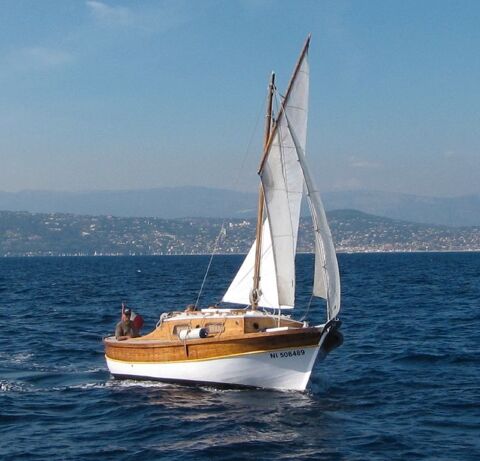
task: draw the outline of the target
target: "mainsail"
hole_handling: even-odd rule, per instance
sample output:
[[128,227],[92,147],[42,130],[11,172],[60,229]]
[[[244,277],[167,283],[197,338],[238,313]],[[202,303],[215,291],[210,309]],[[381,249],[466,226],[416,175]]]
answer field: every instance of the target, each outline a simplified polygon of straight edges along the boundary
[[303,174],[297,158],[297,152],[287,122],[286,115],[295,128],[301,147],[305,150],[308,107],[309,77],[309,68],[305,50],[295,71],[278,117],[272,139],[261,167],[260,175],[265,195],[265,202],[267,214],[270,224],[272,245],[276,271],[279,305],[294,307],[295,293],[295,260],[301,203],[303,192]]

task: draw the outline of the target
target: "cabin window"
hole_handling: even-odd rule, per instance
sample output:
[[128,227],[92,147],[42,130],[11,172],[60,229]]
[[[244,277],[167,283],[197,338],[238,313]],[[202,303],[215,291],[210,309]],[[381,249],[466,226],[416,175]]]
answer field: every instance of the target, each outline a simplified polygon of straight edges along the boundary
[[177,324],[179,325],[175,325],[173,329],[173,335],[177,335],[178,336],[181,331],[190,329],[190,325],[188,324]]
[[222,323],[207,323],[205,326],[206,330],[207,329],[209,334],[215,334],[222,333],[225,329],[224,324]]

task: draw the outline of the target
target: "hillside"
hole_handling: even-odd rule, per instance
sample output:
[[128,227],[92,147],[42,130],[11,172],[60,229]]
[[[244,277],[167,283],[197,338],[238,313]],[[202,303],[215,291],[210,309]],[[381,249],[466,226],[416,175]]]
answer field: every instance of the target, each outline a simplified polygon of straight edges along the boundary
[[[127,218],[108,216],[93,216],[56,213],[52,214],[0,211],[0,256],[123,255],[186,254],[202,254],[211,252],[223,224],[224,228],[218,241],[217,252],[231,254],[247,252],[253,240],[255,229],[254,219],[227,219],[189,218],[179,219],[141,218]],[[480,250],[480,227],[455,228],[412,223],[375,216],[352,210],[341,210],[327,213],[329,219],[337,250],[349,252],[384,251],[461,251]],[[304,252],[312,251],[311,220],[302,218],[299,236],[298,250]]]

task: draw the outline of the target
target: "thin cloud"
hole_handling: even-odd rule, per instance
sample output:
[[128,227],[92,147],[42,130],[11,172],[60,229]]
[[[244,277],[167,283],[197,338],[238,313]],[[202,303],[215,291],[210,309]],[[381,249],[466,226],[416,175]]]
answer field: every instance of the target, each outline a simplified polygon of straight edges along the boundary
[[240,0],[240,4],[244,9],[254,11],[261,10],[265,10],[269,8],[272,8],[275,4],[274,0]]
[[97,0],[88,0],[86,3],[88,7],[97,21],[104,24],[125,26],[132,25],[134,21],[133,13],[129,8],[122,6],[111,6]]
[[332,190],[338,191],[347,190],[358,190],[364,188],[364,183],[357,178],[351,177],[349,178],[343,178],[334,182],[332,185]]
[[182,25],[190,20],[191,16],[191,7],[187,7],[186,3],[182,1],[170,2],[161,2],[151,5],[147,5],[132,3],[133,7],[128,8],[124,6],[113,6],[98,0],[87,0],[86,4],[92,15],[96,23],[100,26],[109,28],[124,29],[132,28],[146,32],[165,32]]
[[377,169],[383,167],[380,163],[362,159],[353,156],[349,158],[349,167],[359,169]]
[[452,150],[448,150],[443,153],[443,158],[446,159],[453,159],[460,156],[456,153],[456,152]]
[[62,67],[73,62],[74,58],[73,54],[67,51],[63,50],[39,46],[33,46],[19,49],[12,52],[10,54],[7,58],[8,68],[21,71],[24,70],[47,70]]

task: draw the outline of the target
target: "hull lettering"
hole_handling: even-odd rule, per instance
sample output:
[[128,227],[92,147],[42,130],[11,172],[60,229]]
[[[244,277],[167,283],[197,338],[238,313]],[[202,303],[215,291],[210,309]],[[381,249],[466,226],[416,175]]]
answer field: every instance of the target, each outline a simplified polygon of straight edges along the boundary
[[291,351],[273,352],[270,353],[270,359],[288,358],[304,356],[305,354],[305,350],[303,349],[299,349]]

